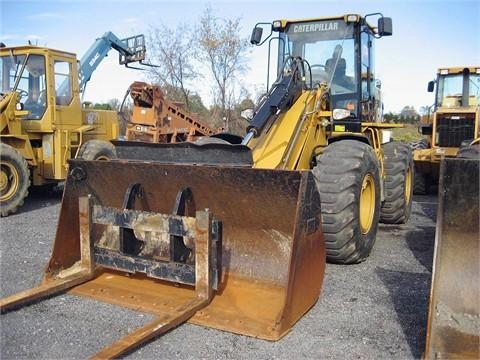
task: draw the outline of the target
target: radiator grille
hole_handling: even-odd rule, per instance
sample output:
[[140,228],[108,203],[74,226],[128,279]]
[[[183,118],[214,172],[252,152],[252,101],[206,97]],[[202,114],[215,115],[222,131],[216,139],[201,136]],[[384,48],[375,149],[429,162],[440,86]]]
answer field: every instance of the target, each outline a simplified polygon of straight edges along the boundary
[[474,121],[474,114],[437,114],[436,139],[436,145],[444,147],[459,147],[464,140],[474,139],[475,122]]

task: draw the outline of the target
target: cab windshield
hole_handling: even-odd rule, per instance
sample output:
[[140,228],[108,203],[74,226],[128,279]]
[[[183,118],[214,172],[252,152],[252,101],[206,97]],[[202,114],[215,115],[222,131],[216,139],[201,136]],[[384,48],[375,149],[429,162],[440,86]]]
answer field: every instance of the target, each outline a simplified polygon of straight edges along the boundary
[[1,93],[6,93],[14,90],[15,84],[20,76],[21,71],[26,59],[26,55],[12,56],[13,55],[0,56],[1,67],[0,78]]
[[[437,105],[439,107],[453,107],[462,106],[462,100],[464,86],[463,84],[464,78],[463,74],[441,75],[438,80]],[[469,93],[464,95],[468,96],[468,106],[477,106],[480,104],[480,74],[471,74],[464,79],[468,82],[468,86],[467,86]],[[465,103],[463,106],[467,106]]]
[[[357,91],[356,85],[358,82],[356,78],[355,53],[353,24],[344,22],[340,19],[338,20],[330,20],[295,23],[291,24],[287,27],[285,32],[280,34],[281,41],[279,43],[284,45],[279,47],[279,70],[288,56],[300,57],[309,63],[311,70],[313,84],[323,82],[330,84],[331,95],[349,94]],[[308,77],[309,72],[306,70]]]
[[8,55],[0,56],[0,64],[1,70],[0,74],[1,92],[4,94],[15,90],[19,95],[20,102],[24,104],[24,109],[30,111],[26,119],[36,120],[42,117],[46,109],[46,88],[45,59],[43,55],[16,55],[10,54]]

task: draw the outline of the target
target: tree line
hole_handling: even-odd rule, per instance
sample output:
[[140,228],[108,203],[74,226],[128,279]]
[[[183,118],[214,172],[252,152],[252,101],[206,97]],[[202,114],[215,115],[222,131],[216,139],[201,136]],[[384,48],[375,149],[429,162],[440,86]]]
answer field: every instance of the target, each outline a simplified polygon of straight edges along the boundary
[[[169,100],[182,103],[187,111],[198,114],[203,123],[213,128],[218,128],[222,127],[230,132],[244,134],[246,123],[240,116],[240,112],[245,108],[254,106],[254,102],[246,89],[240,85],[239,78],[247,69],[247,54],[249,50],[249,40],[240,36],[241,32],[240,19],[225,19],[217,17],[210,6],[206,6],[197,23],[180,23],[175,27],[169,27],[162,23],[157,27],[151,27],[147,37],[149,41],[148,52],[149,62],[156,65],[148,70],[148,81],[161,87]],[[200,92],[210,94],[212,104],[208,107],[204,104]]]
[[420,122],[422,117],[428,115],[431,111],[429,106],[421,106],[418,112],[413,106],[404,106],[400,112],[398,113],[389,112],[384,114],[384,121],[388,123],[416,124]]

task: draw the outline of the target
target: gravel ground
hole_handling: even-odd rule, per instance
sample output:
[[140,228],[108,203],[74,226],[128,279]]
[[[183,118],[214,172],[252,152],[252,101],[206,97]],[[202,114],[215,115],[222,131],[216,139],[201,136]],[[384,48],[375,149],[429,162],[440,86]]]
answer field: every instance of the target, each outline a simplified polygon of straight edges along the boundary
[[[328,264],[320,298],[314,307],[296,324],[288,335],[278,342],[265,341],[189,324],[184,324],[127,355],[128,359],[326,359],[421,359],[425,341],[437,205],[435,196],[414,197],[412,216],[406,225],[380,225],[376,246],[369,259],[362,264],[346,266]],[[64,294],[0,316],[1,334],[0,359],[80,359],[87,358],[122,336],[151,320],[153,316],[74,296]],[[54,239],[61,194],[31,194],[20,212],[0,220],[0,237],[1,270],[0,295],[4,296],[35,286],[40,282]]]

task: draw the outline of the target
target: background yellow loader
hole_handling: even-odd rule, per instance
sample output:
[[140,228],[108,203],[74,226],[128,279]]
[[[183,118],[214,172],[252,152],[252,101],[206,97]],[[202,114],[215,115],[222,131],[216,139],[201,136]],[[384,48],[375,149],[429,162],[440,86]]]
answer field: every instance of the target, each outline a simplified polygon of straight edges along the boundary
[[425,194],[432,185],[437,185],[439,178],[440,161],[442,157],[456,158],[460,148],[480,141],[480,129],[479,125],[480,113],[480,66],[471,66],[469,67],[447,67],[438,69],[437,79],[428,83],[428,91],[433,92],[436,88],[435,99],[432,113],[423,117],[419,130],[424,135],[423,139],[411,143],[414,159],[415,169],[414,194]]
[[95,69],[112,47],[120,52],[120,63],[127,65],[133,62],[142,62],[145,56],[145,47],[143,34],[122,41],[109,31],[95,41],[79,62],[75,54],[58,50],[34,46],[0,47],[0,54],[0,184],[0,215],[5,216],[16,211],[22,204],[30,186],[55,185],[66,179],[68,168],[68,160],[77,157],[88,159],[110,159],[115,157],[115,148],[109,141],[118,139],[119,133],[118,117],[116,111],[96,110],[82,107],[80,96]]

